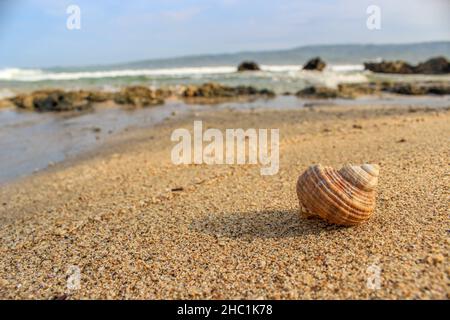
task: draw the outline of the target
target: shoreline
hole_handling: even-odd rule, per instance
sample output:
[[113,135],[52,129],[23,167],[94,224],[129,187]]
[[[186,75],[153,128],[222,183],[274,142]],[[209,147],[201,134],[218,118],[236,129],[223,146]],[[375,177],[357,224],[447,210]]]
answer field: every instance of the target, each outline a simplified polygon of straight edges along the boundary
[[[131,130],[111,144],[0,188],[0,245],[1,251],[0,298],[120,298],[173,299],[180,298],[245,299],[268,298],[277,299],[382,298],[449,298],[448,277],[448,192],[445,175],[449,157],[447,143],[442,137],[448,136],[449,110],[390,106],[346,106],[339,105],[287,110],[256,110],[212,109],[168,120],[153,127]],[[381,166],[379,193],[374,217],[365,224],[354,228],[339,228],[319,221],[300,219],[295,191],[296,178],[309,164],[320,163],[336,166],[346,163],[376,162]],[[201,119],[209,126],[221,129],[235,127],[280,128],[280,171],[276,176],[260,177],[259,166],[244,165],[222,166],[191,165],[177,166],[170,163],[170,133],[175,128],[192,128],[193,119]],[[379,291],[366,288],[366,269],[373,264],[381,265],[383,285]],[[71,291],[66,288],[66,268],[76,265],[81,269],[81,289]]]
[[383,97],[364,96],[353,99],[300,99],[294,96],[285,96],[281,95],[273,98],[243,97],[239,99],[217,100],[212,105],[201,99],[168,99],[164,105],[155,106],[144,108],[136,108],[118,105],[113,102],[96,103],[91,110],[81,111],[51,112],[37,113],[26,110],[12,108],[0,109],[0,147],[9,151],[0,157],[1,162],[0,186],[19,178],[53,166],[69,159],[75,158],[87,152],[94,155],[97,148],[101,148],[105,144],[113,144],[119,136],[140,128],[150,128],[171,118],[182,118],[194,113],[201,115],[209,110],[222,110],[247,111],[251,110],[268,111],[275,110],[286,111],[307,108],[347,106],[373,106],[377,107],[388,106],[396,106],[400,108],[419,109],[426,108],[433,109],[446,108],[450,106],[450,95],[442,96],[387,96]]

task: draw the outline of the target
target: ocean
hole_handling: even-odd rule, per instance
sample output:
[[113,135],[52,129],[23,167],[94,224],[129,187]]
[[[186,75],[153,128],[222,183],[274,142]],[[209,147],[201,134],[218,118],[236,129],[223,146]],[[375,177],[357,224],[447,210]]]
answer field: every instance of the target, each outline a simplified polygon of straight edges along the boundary
[[362,65],[331,65],[322,73],[301,70],[301,65],[261,65],[261,72],[236,72],[236,66],[228,65],[217,66],[168,68],[122,69],[81,71],[75,70],[68,71],[60,70],[56,71],[37,69],[6,69],[0,70],[0,83],[4,89],[0,92],[4,97],[12,95],[19,91],[44,87],[58,87],[75,89],[93,87],[105,90],[116,90],[122,86],[139,84],[157,88],[193,84],[199,84],[207,82],[216,82],[230,86],[245,85],[271,89],[278,93],[282,93],[286,91],[295,91],[310,85],[336,86],[338,83],[361,82],[367,81],[367,77],[364,73]]
[[[354,83],[375,80],[410,81],[422,81],[431,80],[450,81],[450,75],[398,75],[374,74],[365,70],[363,65],[365,61],[402,59],[414,63],[439,55],[450,56],[450,42],[430,44],[373,46],[369,45],[353,45],[305,47],[281,51],[196,56],[122,63],[113,65],[37,68],[0,67],[0,99],[11,97],[21,92],[47,88],[60,88],[69,90],[92,89],[115,91],[124,86],[141,85],[157,88],[176,88],[183,85],[215,82],[231,86],[244,85],[270,89],[278,93],[277,98],[250,102],[230,102],[214,107],[241,110],[268,109],[299,109],[312,104],[397,105],[405,107],[447,107],[450,103],[450,96],[436,97],[374,98],[339,101],[310,101],[282,94],[286,92],[294,93],[308,86],[315,85],[334,87],[341,83]],[[10,108],[0,109],[0,149],[9,151],[0,153],[0,184],[48,167],[56,163],[94,149],[130,129],[152,126],[175,114],[177,118],[193,112],[199,113],[209,110],[208,106],[187,104],[180,101],[167,101],[166,105],[129,111],[118,107],[97,106],[95,112],[69,113],[36,113]],[[319,55],[328,65],[323,72],[302,70],[302,65],[309,59]],[[252,72],[237,72],[237,65],[244,60],[257,61],[262,71]]]
[[[70,89],[93,88],[113,91],[127,85],[144,85],[156,88],[211,82],[217,82],[229,86],[244,85],[270,89],[279,94],[286,92],[295,92],[307,86],[316,85],[334,87],[341,83],[365,82],[377,78],[389,80],[398,80],[398,76],[375,75],[364,70],[363,63],[367,61],[395,60],[400,59],[415,63],[440,55],[450,57],[450,42],[433,42],[429,43],[387,45],[344,45],[308,46],[285,50],[211,55],[190,56],[173,58],[147,60],[107,65],[41,68],[25,68],[9,67],[0,69],[0,98],[12,96],[18,92],[50,87]],[[302,66],[307,60],[318,55],[328,64],[323,72],[302,71]],[[236,72],[238,64],[246,59],[260,63],[261,71],[240,73]],[[401,80],[450,80],[449,76],[401,76]]]

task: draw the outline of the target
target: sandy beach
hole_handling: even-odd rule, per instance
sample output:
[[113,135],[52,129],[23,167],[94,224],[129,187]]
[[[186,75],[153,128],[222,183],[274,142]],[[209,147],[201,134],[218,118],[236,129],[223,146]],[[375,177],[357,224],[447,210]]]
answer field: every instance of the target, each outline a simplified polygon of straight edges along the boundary
[[[295,110],[212,110],[179,118],[174,117],[153,127],[133,130],[117,137],[109,144],[35,174],[0,187],[0,299],[79,299],[324,299],[446,299],[450,297],[449,274],[449,158],[450,113],[448,108],[413,108],[394,106],[322,106]],[[327,224],[317,219],[305,219],[300,216],[295,188],[297,177],[310,165],[317,163],[337,167],[349,163],[378,163],[381,169],[376,209],[372,218],[363,225],[347,228]],[[280,170],[275,176],[261,176],[258,165],[173,165],[170,156],[174,143],[169,140],[174,128],[192,129],[193,120],[202,120],[205,126],[213,128],[280,128]],[[374,267],[380,270],[381,281],[378,290],[368,287],[367,282]],[[67,287],[68,270],[80,270],[79,288]]]

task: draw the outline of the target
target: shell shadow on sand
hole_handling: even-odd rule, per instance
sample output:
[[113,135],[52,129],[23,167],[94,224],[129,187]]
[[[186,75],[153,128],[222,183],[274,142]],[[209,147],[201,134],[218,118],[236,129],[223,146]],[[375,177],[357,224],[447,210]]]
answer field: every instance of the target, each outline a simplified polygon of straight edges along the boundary
[[235,239],[242,238],[284,238],[299,237],[311,235],[317,235],[323,232],[329,232],[338,231],[344,228],[339,226],[331,225],[317,218],[307,219],[300,216],[298,209],[293,210],[273,210],[255,211],[218,214],[211,214],[195,220],[190,225],[191,230],[208,234],[218,237],[223,237]]

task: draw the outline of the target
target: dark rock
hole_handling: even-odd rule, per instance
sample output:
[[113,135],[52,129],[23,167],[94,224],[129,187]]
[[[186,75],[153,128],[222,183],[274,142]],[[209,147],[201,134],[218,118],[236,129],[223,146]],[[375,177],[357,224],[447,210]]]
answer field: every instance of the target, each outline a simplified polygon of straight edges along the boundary
[[251,61],[245,61],[240,64],[239,63],[238,70],[239,72],[246,71],[259,71],[260,69],[259,65],[255,62]]
[[346,97],[353,98],[364,95],[380,95],[383,93],[391,93],[405,95],[443,95],[450,94],[450,84],[443,81],[431,81],[429,82],[374,82],[366,83],[344,84],[340,84],[338,87],[338,92],[341,97]]
[[116,93],[114,97],[114,101],[119,104],[125,104],[140,107],[146,106],[164,104],[164,97],[160,96],[158,92],[152,90],[144,86],[131,86],[123,88],[120,92]]
[[157,97],[161,99],[165,99],[173,95],[173,92],[171,90],[167,89],[162,89],[160,88],[155,90],[156,97]]
[[68,92],[58,89],[53,90],[41,90],[35,91],[29,94],[22,94],[10,99],[17,107],[26,109],[39,111],[43,112],[48,111],[61,111],[84,110],[91,107],[90,101],[88,100],[85,92],[81,91],[76,91]]
[[399,94],[406,95],[421,95],[426,94],[426,90],[422,87],[409,83],[396,83],[389,86],[382,88],[382,91],[386,92]]
[[312,86],[299,91],[296,95],[299,97],[310,98],[318,98],[322,99],[335,98],[353,98],[370,95],[381,95],[384,93],[389,93],[405,95],[450,95],[450,83],[443,81],[430,81],[426,82],[374,82],[364,83],[340,84],[337,89]]
[[249,86],[240,86],[232,87],[226,86],[216,83],[206,83],[199,86],[192,85],[188,87],[183,91],[182,96],[186,98],[230,98],[242,96],[251,96],[256,95],[269,96],[271,97],[275,95],[274,92],[267,89],[263,89],[259,90],[253,87]]
[[381,73],[404,74],[411,74],[415,73],[414,68],[414,67],[403,61],[400,60],[391,62],[387,61],[383,61],[380,63],[364,63],[365,70],[369,70],[376,73]]
[[406,95],[445,95],[450,94],[450,84],[443,82],[430,82],[408,83],[404,83],[400,82],[398,83],[394,83],[384,86],[381,90],[385,92]]
[[379,63],[364,63],[365,69],[373,72],[380,73],[405,74],[446,74],[450,73],[450,64],[448,60],[444,57],[437,57],[428,60],[415,66],[413,66],[401,60],[392,62],[386,61]]
[[61,111],[84,110],[90,108],[92,103],[102,102],[112,100],[120,104],[127,104],[135,106],[142,106],[155,105],[164,103],[164,98],[167,92],[163,90],[159,90],[153,91],[146,87],[140,86],[127,87],[116,93],[111,92],[82,90],[78,91],[65,91],[57,89],[47,90],[40,90],[27,94],[21,94],[9,100],[19,108],[40,111]]
[[303,67],[304,70],[314,70],[321,71],[326,67],[326,63],[319,57],[315,57],[307,62]]
[[296,93],[296,97],[311,98],[327,99],[334,98],[338,98],[339,94],[338,90],[330,88],[324,87],[318,87],[312,86],[301,90]]
[[359,96],[372,95],[380,93],[382,87],[382,83],[374,82],[369,83],[356,83],[338,84],[338,91],[340,96],[348,98],[355,98]]
[[100,91],[90,91],[86,93],[87,95],[87,99],[92,102],[103,102],[114,99],[114,92]]
[[257,89],[255,93],[259,95],[263,95],[272,97],[275,96],[275,93],[272,91],[268,89],[264,88],[265,89],[258,90]]
[[450,95],[450,84],[441,84],[439,85],[431,85],[427,87],[426,94],[437,95]]
[[450,73],[450,62],[444,57],[435,57],[437,58],[432,58],[422,63],[419,63],[415,68],[415,73],[426,74],[446,74]]

